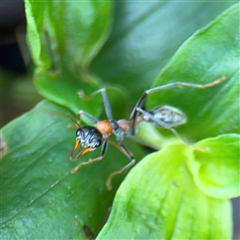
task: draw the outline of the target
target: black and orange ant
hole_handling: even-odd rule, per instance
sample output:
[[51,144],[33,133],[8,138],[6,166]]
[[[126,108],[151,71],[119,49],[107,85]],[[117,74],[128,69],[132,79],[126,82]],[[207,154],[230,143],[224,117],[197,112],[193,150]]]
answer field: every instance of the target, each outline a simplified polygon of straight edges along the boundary
[[[112,188],[111,183],[112,179],[114,176],[122,173],[131,167],[135,163],[135,159],[131,152],[124,146],[122,142],[124,138],[124,136],[130,132],[130,127],[129,122],[123,119],[117,121],[113,120],[110,104],[109,100],[107,96],[106,89],[103,88],[93,93],[91,96],[92,97],[99,93],[103,94],[102,95],[106,114],[108,120],[100,120],[88,113],[83,111],[79,111],[78,116],[79,120],[83,115],[95,123],[95,126],[89,126],[79,127],[76,132],[76,142],[74,147],[70,155],[70,160],[74,161],[78,159],[85,154],[89,152],[94,150],[102,145],[102,148],[100,156],[96,158],[88,160],[87,162],[83,162],[76,166],[70,173],[74,173],[79,170],[79,168],[85,165],[89,165],[95,162],[102,160],[107,149],[109,138],[111,134],[115,134],[118,144],[118,145],[113,144],[128,157],[130,161],[127,165],[120,170],[112,173],[109,176],[106,184],[109,191]],[[81,145],[84,149],[78,154],[74,157],[75,152]]]
[[[81,163],[74,168],[71,172],[72,174],[79,170],[80,167],[102,160],[107,149],[110,134],[115,134],[118,143],[117,147],[129,158],[130,162],[120,170],[110,174],[106,183],[107,188],[109,191],[112,187],[111,182],[113,177],[124,172],[134,165],[135,159],[131,152],[124,146],[122,142],[125,136],[131,137],[135,135],[137,131],[138,124],[142,122],[147,122],[155,124],[156,126],[168,129],[174,133],[177,137],[181,139],[187,144],[188,144],[177,132],[173,127],[186,123],[187,119],[184,113],[178,109],[167,105],[163,106],[158,106],[149,111],[145,109],[145,100],[149,94],[163,90],[179,87],[184,87],[204,89],[217,85],[226,80],[226,77],[222,77],[208,84],[198,84],[182,82],[169,83],[169,84],[150,89],[145,91],[133,109],[131,113],[129,121],[122,119],[117,121],[113,119],[109,100],[105,88],[99,90],[91,94],[90,98],[101,92],[102,95],[106,114],[108,120],[100,120],[88,113],[83,111],[79,111],[78,116],[80,120],[82,115],[86,117],[95,123],[95,126],[89,126],[79,127],[76,132],[76,143],[70,155],[70,160],[75,161],[87,153],[94,150],[102,145],[101,153],[99,157]],[[74,155],[80,146],[84,147],[82,151],[74,157]]]

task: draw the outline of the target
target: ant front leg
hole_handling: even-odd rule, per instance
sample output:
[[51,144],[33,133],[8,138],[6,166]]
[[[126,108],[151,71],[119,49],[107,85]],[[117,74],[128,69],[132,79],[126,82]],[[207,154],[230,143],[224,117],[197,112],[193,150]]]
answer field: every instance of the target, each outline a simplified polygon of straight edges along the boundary
[[95,92],[95,94],[100,93],[102,94],[103,102],[104,102],[105,112],[107,117],[109,121],[112,121],[113,119],[112,112],[109,100],[107,94],[106,89],[104,88],[101,89]]
[[193,148],[194,149],[201,152],[208,152],[211,150],[208,148],[203,148],[195,146],[190,143],[186,140],[173,128],[169,128],[170,131],[178,138],[186,145]]
[[134,157],[130,151],[121,143],[120,142],[118,147],[120,151],[121,151],[129,158],[130,162],[131,163],[129,163],[124,167],[120,170],[118,171],[116,171],[110,174],[107,180],[106,185],[108,190],[111,190],[112,188],[112,180],[114,176],[118,175],[123,173],[135,164],[136,161]]
[[88,101],[90,100],[99,93],[103,94],[102,95],[106,115],[109,121],[112,121],[113,119],[112,112],[109,100],[107,95],[106,88],[102,88],[94,92],[88,97],[84,97],[82,92],[78,92],[80,93],[78,95],[82,98],[83,98]]
[[87,162],[83,162],[78,165],[73,169],[71,170],[71,174],[74,174],[75,173],[83,166],[89,165],[95,162],[102,160],[105,154],[108,144],[106,140],[103,142],[101,154],[99,157],[93,159],[89,159]]
[[92,115],[82,110],[80,110],[77,115],[78,116],[78,120],[80,124],[81,118],[82,115],[86,117],[96,124],[97,123],[99,122],[99,119],[98,119]]

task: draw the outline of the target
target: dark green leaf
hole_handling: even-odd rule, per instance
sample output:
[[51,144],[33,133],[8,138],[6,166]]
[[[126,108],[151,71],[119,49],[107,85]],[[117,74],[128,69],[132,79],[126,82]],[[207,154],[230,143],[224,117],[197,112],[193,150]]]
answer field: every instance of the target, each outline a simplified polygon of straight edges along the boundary
[[129,93],[129,101],[133,106],[144,90],[148,89],[159,74],[162,68],[167,64],[169,60],[182,43],[196,31],[211,21],[223,11],[232,5],[235,1],[198,1],[193,1],[116,1],[115,15],[113,29],[110,37],[99,54],[93,62],[91,69],[106,82],[117,83],[123,85]]
[[149,106],[152,107],[161,104],[165,104],[174,106],[184,111],[188,118],[188,123],[179,128],[182,133],[196,141],[207,137],[211,137],[223,133],[230,133],[234,132],[239,133],[239,114],[235,114],[239,111],[239,43],[240,36],[239,27],[239,4],[232,7],[217,18],[209,25],[196,33],[183,44],[169,63],[162,72],[154,85],[155,87],[176,81],[198,83],[209,83],[223,76],[227,77],[226,81],[216,86],[207,89],[177,88],[154,93],[149,97]]
[[[106,190],[106,179],[111,172],[118,170],[128,163],[127,157],[112,146],[110,145],[105,157],[101,162],[84,167],[73,175],[69,173],[71,169],[82,161],[86,161],[90,158],[97,157],[100,153],[100,149],[86,155],[76,163],[70,162],[69,157],[75,141],[75,130],[66,128],[68,125],[73,124],[70,120],[62,117],[61,114],[70,114],[65,109],[61,108],[54,104],[45,101],[41,103],[30,112],[17,119],[6,126],[2,130],[5,154],[0,163],[1,195],[0,201],[1,235],[2,239],[77,239],[86,239],[83,228],[89,227],[95,236],[100,231],[108,215],[108,209],[111,205],[114,193],[122,177],[116,177],[113,181],[113,186],[114,190],[110,192]],[[138,160],[143,156],[142,151],[131,142],[127,142],[127,144]]]
[[[81,98],[78,93],[81,92],[84,96],[88,97],[95,91],[99,88],[99,84],[89,84],[85,82],[80,83],[76,77],[69,75],[70,79],[69,78],[67,82],[63,77],[55,74],[47,73],[38,76],[36,80],[39,87],[39,91],[48,99],[61,105],[66,107],[74,113],[77,114],[81,109],[97,116],[103,108],[103,102],[101,94],[96,95],[92,99],[88,100]],[[114,87],[107,87],[107,91],[113,112],[115,118],[119,117],[120,118],[125,110],[126,103],[124,97],[124,96],[120,90]],[[121,102],[121,104],[118,103]]]
[[[80,82],[76,76],[70,74],[62,76],[57,74],[51,73],[46,72],[45,74],[41,74],[36,77],[35,82],[37,84],[39,92],[45,97],[50,100],[61,105],[66,107],[73,112],[77,114],[79,110],[83,110],[90,112],[93,114],[98,114],[100,109],[99,106],[100,102],[100,98],[94,98],[94,101],[86,101],[78,96],[78,91],[84,91],[84,94],[88,96],[88,95],[99,88],[99,84],[89,84],[85,82]],[[81,109],[80,108],[81,105]]]

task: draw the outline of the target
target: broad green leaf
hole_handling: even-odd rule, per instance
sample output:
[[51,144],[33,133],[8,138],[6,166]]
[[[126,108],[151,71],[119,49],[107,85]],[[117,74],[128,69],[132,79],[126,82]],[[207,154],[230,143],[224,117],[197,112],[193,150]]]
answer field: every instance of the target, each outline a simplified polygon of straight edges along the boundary
[[209,152],[205,152],[195,151],[193,160],[192,158],[188,163],[188,166],[193,175],[196,184],[206,195],[217,198],[226,199],[240,196],[240,136],[236,134],[227,134],[225,135],[221,135],[215,138],[206,139],[198,143],[196,146],[203,148],[209,149]]
[[[25,10],[27,19],[27,35],[28,45],[31,52],[31,56],[35,64],[41,69],[46,69],[50,67],[52,63],[51,59],[50,59],[46,50],[42,47],[44,40],[44,34],[40,34],[41,28],[43,27],[44,23],[45,13],[44,9],[45,7],[44,3],[39,3],[37,8],[31,2],[26,0],[25,3]],[[36,22],[35,16],[39,16]]]
[[162,69],[183,42],[197,30],[207,24],[223,11],[238,1],[198,1],[194,0],[192,1],[116,1],[113,28],[110,37],[94,61],[91,69],[106,82],[117,83],[123,85],[129,93],[129,103],[133,106],[144,91],[149,88]]
[[161,146],[163,146],[165,142],[168,143],[170,142],[169,138],[167,139],[162,135],[159,134],[154,127],[153,124],[142,122],[138,127],[138,131],[136,135],[135,137],[134,135],[134,140],[139,143],[152,149],[159,150]]
[[37,86],[38,90],[45,98],[50,100],[56,103],[66,107],[73,112],[77,114],[79,110],[84,110],[89,112],[93,114],[99,113],[100,98],[95,98],[94,102],[85,101],[79,97],[78,92],[83,91],[86,95],[90,95],[91,93],[95,91],[99,88],[99,84],[95,83],[96,84],[90,84],[86,82],[80,82],[78,77],[71,74],[66,75],[66,74],[61,75],[49,72],[38,75],[35,79],[35,83]]
[[[128,163],[128,158],[122,153],[110,145],[103,160],[101,162],[84,167],[74,174],[69,174],[70,170],[82,161],[86,161],[90,158],[97,157],[100,153],[100,149],[90,153],[75,163],[69,160],[69,155],[74,145],[75,139],[75,129],[69,129],[68,126],[73,123],[68,119],[62,117],[61,114],[70,114],[67,110],[47,101],[44,101],[39,104],[31,111],[7,125],[1,130],[3,139],[5,144],[5,154],[0,162],[1,195],[0,202],[1,239],[87,239],[90,231],[96,236],[102,227],[108,215],[108,209],[111,205],[112,200],[116,189],[124,175],[117,177],[113,180],[113,191],[107,191],[105,186],[108,175],[112,172],[120,169]],[[131,142],[127,140],[126,144],[133,152],[137,160],[143,156],[142,151]]]
[[142,160],[129,174],[117,192],[110,217],[97,239],[230,239],[231,235],[231,211],[230,202],[227,200],[213,198],[206,195],[196,186],[192,176],[187,167],[185,161],[192,158],[193,151],[182,143],[175,143],[164,148],[160,151],[149,155]]
[[[45,74],[37,77],[36,81],[41,87],[41,92],[46,98],[67,108],[77,115],[80,110],[86,111],[94,115],[99,115],[100,111],[104,110],[103,104],[103,100],[101,94],[96,95],[91,100],[87,100],[81,97],[78,93],[82,91],[84,96],[88,97],[95,91],[100,88],[98,84],[90,85],[84,82],[80,84],[77,78],[71,75],[71,81],[65,81],[61,76],[49,73]],[[107,90],[108,97],[112,108],[113,115],[116,119],[121,117],[125,109],[124,108],[126,104],[124,96],[120,90],[115,87],[105,86]],[[54,89],[54,94],[51,93]],[[118,103],[121,102],[121,105]]]
[[187,82],[204,84],[209,83],[223,76],[227,77],[226,81],[216,86],[207,89],[177,88],[154,93],[149,96],[149,106],[152,107],[162,104],[172,105],[184,111],[188,118],[188,123],[179,127],[179,132],[190,138],[194,141],[224,133],[239,133],[239,114],[235,114],[239,109],[239,52],[239,41],[240,37],[239,26],[239,4],[236,4],[218,17],[212,22],[204,28],[198,31],[183,44],[169,63],[163,70],[156,81],[154,87],[166,84],[172,82]]
[[27,33],[29,44],[33,59],[38,68],[37,72],[40,72],[50,67],[57,71],[61,71],[67,69],[71,71],[83,74],[90,62],[97,53],[107,38],[112,21],[111,11],[112,5],[111,1],[82,1],[82,2],[62,0],[61,1],[55,0],[42,2],[38,2],[33,0],[25,0],[25,4],[28,28]]
[[[93,58],[99,51],[108,36],[112,21],[112,2],[108,1],[92,1],[80,2],[63,0],[59,1],[54,1],[38,2],[30,0],[26,0],[25,3],[28,28],[27,34],[29,45],[33,59],[37,67],[35,71],[35,84],[41,95],[48,99],[64,106],[76,113],[79,111],[79,98],[76,93],[83,89],[87,95],[91,93],[100,87],[98,78],[88,72],[88,67]],[[83,102],[82,107],[85,111],[89,111],[94,114],[99,113],[99,99],[92,103],[87,103]]]

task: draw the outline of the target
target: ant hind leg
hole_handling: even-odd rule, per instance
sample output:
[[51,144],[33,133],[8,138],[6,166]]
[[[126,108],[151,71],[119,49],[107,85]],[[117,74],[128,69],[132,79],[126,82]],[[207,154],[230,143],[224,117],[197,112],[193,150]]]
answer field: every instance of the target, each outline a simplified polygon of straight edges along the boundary
[[200,148],[193,145],[187,141],[173,128],[168,128],[175,136],[181,140],[184,144],[193,148],[198,151],[203,152],[209,152],[209,149],[207,148]]
[[121,143],[119,143],[119,150],[120,150],[129,158],[130,162],[128,164],[118,171],[112,172],[109,176],[106,183],[107,190],[111,190],[112,188],[112,183],[111,183],[114,176],[118,175],[123,173],[135,164],[136,161],[134,157],[130,151]]
[[81,116],[84,116],[96,124],[97,123],[99,122],[99,119],[98,119],[92,115],[82,110],[80,111],[79,111],[77,115],[78,117],[79,124],[80,126]]

